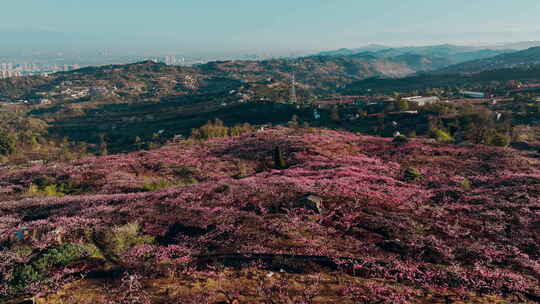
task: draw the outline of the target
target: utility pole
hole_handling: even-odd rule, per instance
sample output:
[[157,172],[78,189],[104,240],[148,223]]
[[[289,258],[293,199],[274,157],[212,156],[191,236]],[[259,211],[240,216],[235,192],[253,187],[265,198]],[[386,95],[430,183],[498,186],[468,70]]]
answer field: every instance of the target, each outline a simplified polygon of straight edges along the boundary
[[292,78],[290,92],[290,103],[295,104],[297,103],[296,86],[295,76],[294,71],[292,74]]

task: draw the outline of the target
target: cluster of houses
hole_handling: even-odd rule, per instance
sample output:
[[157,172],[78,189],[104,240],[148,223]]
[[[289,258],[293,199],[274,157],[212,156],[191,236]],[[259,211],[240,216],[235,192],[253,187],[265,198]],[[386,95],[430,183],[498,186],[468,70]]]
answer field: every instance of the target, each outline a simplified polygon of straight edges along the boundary
[[[397,101],[397,99],[386,95],[371,95],[369,96],[342,96],[320,99],[315,101],[310,105],[314,107],[313,114],[313,118],[317,120],[321,118],[321,116],[318,109],[324,109],[329,110],[337,106],[340,106],[348,108],[358,108],[364,111],[367,116],[375,116],[380,115],[386,104]],[[462,91],[460,93],[462,99],[442,100],[437,96],[412,96],[400,98],[401,100],[421,106],[443,102],[457,102],[461,101],[472,102],[477,99],[479,101],[485,100],[488,95],[482,92]],[[418,110],[402,110],[389,113],[389,114],[418,115]],[[359,119],[362,116],[353,111],[354,112],[342,117],[350,121]],[[500,114],[496,119],[501,119]]]
[[[351,106],[362,104],[372,105],[381,103],[382,102],[389,102],[394,101],[397,99],[387,96],[382,95],[378,96],[342,96],[317,100],[312,103],[320,108],[326,108],[338,105]],[[400,98],[409,102],[413,102],[420,106],[441,102],[440,98],[436,96],[412,96]],[[482,99],[487,98],[487,94],[482,92],[465,91],[461,91],[460,95],[465,98],[478,99]]]
[[325,107],[339,105],[353,105],[357,104],[360,99],[364,97],[361,96],[339,96],[341,97],[317,100],[313,103],[316,105],[320,107]]
[[53,103],[54,99],[60,98],[68,100],[74,100],[83,98],[88,97],[99,97],[106,96],[110,94],[114,94],[115,87],[111,90],[105,87],[63,87],[57,86],[55,90],[43,92],[37,92],[36,95],[40,97],[32,103],[45,105]]
[[424,105],[436,103],[441,101],[439,97],[435,96],[426,97],[422,96],[415,96],[411,97],[406,97],[401,99],[410,102],[414,102],[420,106],[424,106]]
[[[256,95],[255,94],[252,90],[245,90],[242,88],[238,89],[240,90],[231,90],[227,93],[232,96],[236,96],[238,98],[237,102],[239,103],[243,103],[252,100],[252,96]],[[262,97],[260,100],[263,101]]]
[[[342,96],[335,98],[323,99],[314,101],[313,104],[319,108],[330,108],[336,106],[367,106],[367,107],[379,105],[382,103],[395,101],[397,99],[386,96]],[[426,97],[422,96],[413,96],[411,97],[406,97],[401,99],[410,102],[414,102],[420,106],[428,104],[436,103],[441,101],[439,97],[433,96]]]

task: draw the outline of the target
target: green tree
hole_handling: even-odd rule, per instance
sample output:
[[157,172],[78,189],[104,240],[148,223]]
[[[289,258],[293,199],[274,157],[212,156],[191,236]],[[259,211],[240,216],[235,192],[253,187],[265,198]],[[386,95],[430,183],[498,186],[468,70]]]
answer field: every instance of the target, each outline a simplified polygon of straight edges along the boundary
[[291,127],[296,128],[300,126],[300,124],[299,117],[297,115],[293,115],[291,119],[288,123],[288,126]]
[[491,145],[503,147],[507,147],[509,145],[511,140],[510,136],[507,135],[502,133],[496,133],[491,140]]
[[137,150],[141,150],[142,148],[143,142],[141,138],[142,137],[136,136],[134,140],[134,144],[135,144]]
[[429,135],[430,137],[435,139],[439,142],[453,142],[454,140],[452,136],[446,132],[440,129],[432,129],[429,133]]
[[16,151],[17,138],[13,135],[0,133],[0,155],[9,155]]
[[273,156],[274,158],[274,165],[275,169],[281,170],[286,169],[287,165],[286,166],[286,162],[283,156],[283,154],[279,146],[277,146],[274,150]]
[[397,101],[397,107],[398,111],[408,111],[410,109],[410,105],[409,105],[408,101],[402,99]]
[[98,146],[99,151],[99,155],[103,156],[108,155],[108,145],[105,136],[105,134],[100,134],[99,137],[100,137],[99,148]]
[[333,106],[331,110],[330,117],[331,120],[335,122],[337,122],[341,120],[339,113],[339,110],[337,106]]
[[421,172],[418,169],[414,168],[406,168],[403,172],[403,176],[404,180],[408,182],[412,182],[417,181],[423,178],[423,176]]

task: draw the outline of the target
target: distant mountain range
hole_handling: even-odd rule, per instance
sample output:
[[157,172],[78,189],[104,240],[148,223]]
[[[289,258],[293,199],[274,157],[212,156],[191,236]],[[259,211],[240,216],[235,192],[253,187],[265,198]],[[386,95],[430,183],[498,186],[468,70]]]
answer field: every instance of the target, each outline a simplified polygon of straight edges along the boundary
[[402,78],[372,78],[356,81],[345,86],[340,92],[347,95],[360,95],[369,92],[386,93],[420,91],[435,88],[467,88],[475,90],[492,86],[495,83],[503,84],[513,80],[523,82],[538,82],[540,79],[540,65],[530,68],[515,68],[488,70],[473,74],[445,73],[421,73]]
[[485,47],[485,48],[497,50],[496,49],[523,50],[533,47],[539,47],[540,45],[540,41],[525,41],[523,42],[508,43],[502,44],[490,45]]
[[478,51],[500,51],[502,50],[507,52],[525,50],[534,47],[540,47],[540,41],[525,41],[521,42],[492,44],[477,46],[457,45],[447,44],[424,46],[395,47],[376,44],[370,44],[363,47],[351,49],[347,48],[342,48],[338,50],[333,50],[320,52],[313,55],[326,56],[345,56],[359,54],[357,53],[372,52],[382,54],[393,54],[394,57],[397,54],[410,53],[427,56],[444,56],[467,53]]
[[439,70],[436,72],[449,73],[475,73],[488,70],[492,70],[512,68],[529,68],[540,64],[540,47],[533,47],[528,49],[516,52],[501,54],[497,56],[469,61],[454,65]]
[[344,48],[338,50],[326,51],[321,52],[314,55],[323,56],[344,56],[353,55],[364,52],[376,52],[381,50],[388,49],[389,47],[381,45],[375,44],[371,44],[361,48],[352,49]]
[[332,57],[339,56],[346,56],[358,58],[365,58],[378,59],[402,63],[407,65],[417,71],[428,71],[437,70],[449,66],[468,61],[493,57],[499,55],[511,52],[513,50],[505,49],[480,49],[470,46],[461,46],[445,44],[443,45],[412,47],[406,47],[390,48],[379,45],[370,45],[364,48],[354,49],[343,49],[318,53],[316,56],[328,56]]
[[401,64],[417,72],[464,74],[471,74],[491,70],[521,68],[529,68],[540,65],[540,41],[529,41],[516,43],[487,46],[482,48],[470,46],[460,46],[447,44],[431,46],[387,48],[380,45],[369,45],[364,48],[352,49],[343,49],[318,53],[314,56],[357,58],[372,61],[376,60]]

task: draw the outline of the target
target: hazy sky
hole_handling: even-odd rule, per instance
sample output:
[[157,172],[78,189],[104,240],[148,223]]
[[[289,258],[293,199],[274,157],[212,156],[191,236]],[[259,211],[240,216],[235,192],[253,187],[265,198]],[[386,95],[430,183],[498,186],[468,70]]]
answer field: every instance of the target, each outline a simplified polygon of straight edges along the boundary
[[[107,45],[114,49],[121,47],[138,49],[187,50],[214,49],[245,52],[254,51],[315,50],[357,47],[370,43],[397,45],[412,45],[442,43],[485,43],[530,40],[540,40],[540,1],[536,0],[302,0],[59,0],[3,0],[2,5],[2,17],[0,21],[0,41],[7,37],[14,38],[13,32],[21,34],[15,43],[30,44],[36,33],[52,32],[48,34],[38,34],[39,38],[51,41],[58,39],[70,40],[73,47],[93,45]],[[33,31],[34,35],[25,36],[21,32]],[[38,39],[33,43],[48,43]]]

